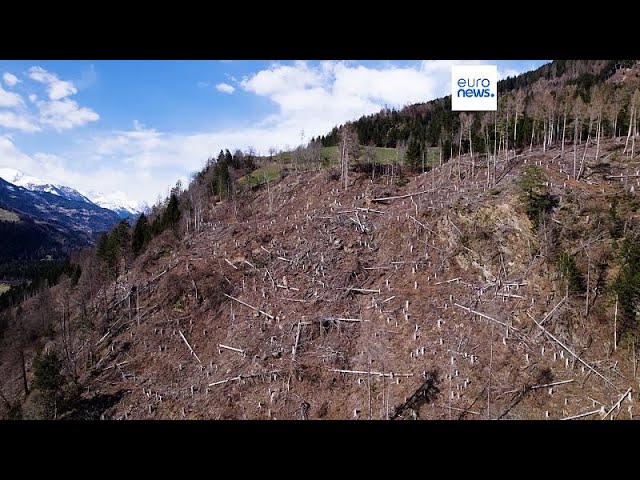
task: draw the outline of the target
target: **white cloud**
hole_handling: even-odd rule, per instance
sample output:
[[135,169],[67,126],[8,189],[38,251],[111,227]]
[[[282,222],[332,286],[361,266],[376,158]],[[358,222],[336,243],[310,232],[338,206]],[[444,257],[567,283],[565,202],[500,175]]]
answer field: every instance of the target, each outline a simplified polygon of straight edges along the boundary
[[4,127],[10,129],[21,130],[27,132],[33,132],[40,131],[40,127],[35,124],[27,117],[23,115],[19,115],[11,111],[0,111],[0,127]]
[[34,103],[36,102],[38,98],[36,94],[29,94],[29,96],[28,97],[31,102]]
[[[86,191],[93,190],[108,193],[118,191],[125,192],[133,200],[153,202],[158,194],[166,195],[167,188],[175,184],[176,180],[202,168],[207,158],[226,148],[232,150],[252,146],[262,153],[267,153],[270,147],[293,148],[301,142],[301,131],[305,132],[304,142],[311,137],[328,133],[333,126],[379,111],[385,106],[401,107],[407,104],[426,101],[450,93],[450,68],[453,63],[487,63],[480,61],[426,61],[399,65],[390,63],[375,68],[350,62],[326,61],[317,64],[299,61],[289,65],[275,64],[233,83],[243,90],[269,100],[274,106],[273,111],[248,126],[232,126],[214,131],[186,132],[171,132],[161,131],[134,121],[132,128],[103,133],[89,138],[77,137],[70,150],[58,156],[43,153],[27,156],[14,149],[4,156],[0,143],[0,162],[21,161],[31,169],[26,172]],[[49,100],[29,99],[40,108],[42,124],[62,129],[97,120],[100,115],[87,108],[82,108],[69,98],[52,99],[49,93]],[[501,64],[500,75],[513,75],[515,70]]]
[[77,89],[72,82],[68,81],[60,80],[56,74],[49,72],[41,67],[37,66],[34,66],[29,69],[29,77],[33,80],[47,85],[49,98],[55,101],[77,93]]
[[24,171],[30,171],[35,170],[36,164],[30,157],[19,150],[12,141],[10,137],[5,135],[0,137],[0,167],[12,168]]
[[199,87],[197,88],[205,88],[211,85],[210,84],[210,83],[206,81],[199,81],[195,84]]
[[225,83],[220,83],[216,85],[216,90],[217,90],[222,93],[231,94],[235,91],[235,87],[229,84]]
[[242,88],[258,95],[271,95],[283,92],[289,90],[298,90],[321,85],[323,78],[323,72],[319,69],[311,67],[305,62],[297,61],[293,66],[275,64],[271,67],[265,70],[259,72],[250,77],[245,77],[241,82]]
[[5,72],[3,75],[3,79],[6,84],[10,87],[12,87],[21,81],[17,78],[17,77],[9,72]]
[[14,92],[10,92],[6,90],[0,85],[0,107],[17,107],[23,105],[23,101],[21,96]]
[[40,122],[44,125],[50,126],[59,131],[81,126],[93,121],[97,121],[100,117],[96,112],[89,108],[85,107],[79,107],[78,102],[67,98],[61,100],[45,101],[36,102],[40,111]]

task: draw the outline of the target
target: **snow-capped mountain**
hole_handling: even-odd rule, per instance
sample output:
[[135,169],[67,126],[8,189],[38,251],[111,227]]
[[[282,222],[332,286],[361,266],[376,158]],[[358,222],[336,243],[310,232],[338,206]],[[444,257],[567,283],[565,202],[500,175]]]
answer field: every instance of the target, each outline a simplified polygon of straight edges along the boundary
[[149,207],[146,203],[132,201],[128,199],[124,193],[118,191],[108,194],[91,191],[82,193],[70,187],[62,185],[54,184],[45,180],[25,174],[24,172],[11,168],[0,168],[0,177],[11,184],[21,187],[34,192],[43,192],[52,194],[72,201],[89,203],[115,212],[119,218],[130,218],[138,216],[141,213],[147,211]]
[[101,192],[90,191],[85,194],[92,202],[104,208],[108,209],[117,213],[119,217],[123,218],[134,217],[142,213],[147,211],[149,207],[146,203],[133,201],[127,198],[125,194],[121,192],[114,192],[109,194],[105,194]]
[[18,170],[10,168],[0,168],[0,177],[11,184],[19,186],[31,191],[46,192],[65,198],[69,200],[92,203],[88,198],[76,190],[66,186],[53,184],[42,179],[28,175]]

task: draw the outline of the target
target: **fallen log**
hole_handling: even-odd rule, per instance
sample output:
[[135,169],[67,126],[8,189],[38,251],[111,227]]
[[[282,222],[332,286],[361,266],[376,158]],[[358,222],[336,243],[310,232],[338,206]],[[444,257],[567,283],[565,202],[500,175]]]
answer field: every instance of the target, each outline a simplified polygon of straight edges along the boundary
[[182,331],[179,330],[179,333],[182,338],[186,344],[190,351],[195,357],[198,361],[199,363],[203,363],[201,361],[189,343],[186,339],[182,332]]
[[606,383],[615,388],[615,385],[608,379],[588,363],[583,360],[576,354],[559,340],[539,323],[535,320],[533,320],[536,325],[548,336],[557,343],[575,358],[579,361],[591,371],[604,380]]
[[244,302],[243,301],[236,298],[227,294],[222,294],[225,296],[251,309],[260,313],[273,320],[275,320],[275,317],[259,309]]

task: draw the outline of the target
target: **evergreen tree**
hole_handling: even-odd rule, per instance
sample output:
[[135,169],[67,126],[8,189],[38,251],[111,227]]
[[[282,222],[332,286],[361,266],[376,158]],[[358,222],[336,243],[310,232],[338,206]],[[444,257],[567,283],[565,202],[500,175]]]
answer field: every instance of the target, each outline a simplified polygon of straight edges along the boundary
[[132,237],[132,250],[135,258],[141,253],[143,248],[150,239],[150,231],[148,221],[146,216],[143,212],[136,223]]
[[405,155],[405,162],[410,169],[417,171],[421,166],[423,150],[422,145],[416,138],[412,138],[409,143]]
[[176,230],[180,216],[180,211],[178,199],[175,194],[171,194],[164,216],[164,222],[165,228],[170,227]]

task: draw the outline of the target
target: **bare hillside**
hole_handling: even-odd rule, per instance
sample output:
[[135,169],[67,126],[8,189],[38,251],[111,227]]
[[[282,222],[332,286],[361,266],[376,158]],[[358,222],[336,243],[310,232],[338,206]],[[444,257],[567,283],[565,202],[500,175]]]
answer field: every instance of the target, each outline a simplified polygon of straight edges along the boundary
[[[64,418],[271,419],[486,419],[557,419],[577,416],[633,418],[637,383],[631,336],[622,337],[613,298],[606,287],[616,272],[616,242],[609,233],[611,198],[619,197],[629,226],[638,220],[635,205],[637,178],[608,178],[636,174],[639,164],[621,158],[618,141],[601,146],[599,166],[587,167],[582,181],[569,180],[573,156],[556,149],[525,151],[488,166],[484,157],[454,159],[424,174],[403,178],[351,172],[347,190],[329,171],[292,174],[233,201],[211,205],[207,224],[178,241],[170,231],[156,238],[117,281],[107,283],[82,307],[80,292],[62,284],[52,289],[53,302],[63,306],[62,327],[55,323],[48,344],[25,348],[26,379],[32,379],[31,360],[38,348],[67,350],[77,373],[80,399]],[[523,209],[519,182],[530,165],[539,166],[555,205],[542,224],[535,227]],[[0,356],[4,397],[19,398],[22,387],[21,364],[14,349],[19,333],[16,327],[6,332]],[[557,265],[563,253],[573,258],[586,283],[584,291],[570,292],[567,277]],[[76,326],[86,317],[92,319],[84,333],[65,337],[69,322]],[[22,311],[37,318],[39,296],[25,302]],[[70,307],[65,331],[64,304]]]

